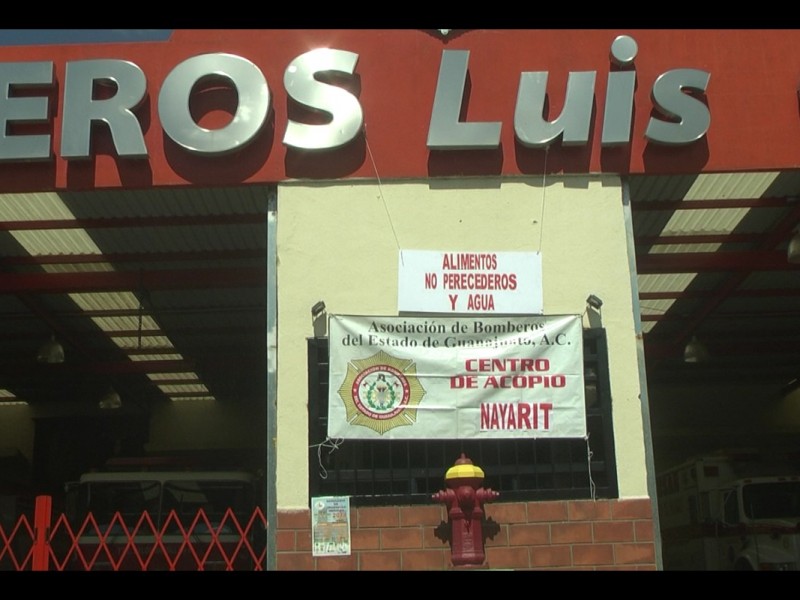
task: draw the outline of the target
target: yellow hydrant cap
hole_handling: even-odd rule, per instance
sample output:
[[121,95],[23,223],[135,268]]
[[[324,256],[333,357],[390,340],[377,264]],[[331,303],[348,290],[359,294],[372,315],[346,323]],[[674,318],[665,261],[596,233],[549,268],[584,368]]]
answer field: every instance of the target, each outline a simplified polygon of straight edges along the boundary
[[448,469],[445,476],[446,480],[458,478],[484,478],[484,471],[479,467],[475,465],[463,454],[462,454],[461,458],[457,460],[455,465]]

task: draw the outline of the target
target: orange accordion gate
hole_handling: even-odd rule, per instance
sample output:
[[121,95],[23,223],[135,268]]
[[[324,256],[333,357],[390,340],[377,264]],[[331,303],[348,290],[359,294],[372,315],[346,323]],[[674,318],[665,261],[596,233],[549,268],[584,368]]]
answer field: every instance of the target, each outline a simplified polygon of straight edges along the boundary
[[53,514],[51,496],[38,496],[32,519],[22,514],[7,531],[0,523],[0,571],[208,571],[213,570],[236,571],[265,571],[266,559],[266,518],[260,507],[255,508],[246,520],[239,519],[232,509],[227,509],[221,519],[211,520],[201,507],[191,520],[179,518],[177,511],[171,511],[160,525],[145,511],[133,522],[126,522],[120,512],[114,513],[109,523],[98,524],[93,514],[89,514],[79,523],[70,523],[65,514]]

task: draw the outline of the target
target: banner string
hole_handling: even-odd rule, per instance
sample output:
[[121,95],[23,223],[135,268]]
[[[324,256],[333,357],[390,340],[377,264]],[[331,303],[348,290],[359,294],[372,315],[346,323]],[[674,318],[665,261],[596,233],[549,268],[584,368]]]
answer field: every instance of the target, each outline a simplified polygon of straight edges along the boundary
[[592,475],[591,461],[593,454],[589,444],[589,435],[588,432],[585,438],[587,449],[587,460],[590,494],[592,501],[596,500],[596,486],[593,480]]
[[316,448],[320,470],[319,472],[322,479],[327,479],[328,473],[323,464],[322,457],[322,448],[328,448],[328,454],[331,454],[341,446],[344,441],[343,437],[335,440],[327,437],[326,440],[318,444],[313,444],[308,447],[312,448]]
[[[389,224],[399,252],[400,250],[399,239],[398,239],[390,213],[384,197],[381,180],[377,170],[377,168],[372,151],[366,136],[366,122],[364,125],[364,138],[367,151],[371,161],[378,185],[379,194],[389,221]],[[400,259],[402,263],[402,252],[400,252]]]
[[539,224],[540,228],[538,250],[541,254],[542,248],[543,229],[544,223],[543,224],[545,206],[546,186],[547,160],[550,146],[549,145],[545,147],[545,152],[542,182],[542,201]]

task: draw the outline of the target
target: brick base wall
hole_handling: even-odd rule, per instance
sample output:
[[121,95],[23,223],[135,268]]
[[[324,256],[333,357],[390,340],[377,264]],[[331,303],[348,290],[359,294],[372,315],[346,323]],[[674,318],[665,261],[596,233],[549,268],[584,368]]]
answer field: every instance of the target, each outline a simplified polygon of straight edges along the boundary
[[[656,570],[656,565],[651,502],[647,498],[623,500],[589,500],[509,503],[495,502],[486,504],[484,525],[486,561],[480,568],[490,569],[559,570]],[[429,506],[403,506],[351,508],[351,555],[342,557],[313,557],[311,547],[311,519],[309,510],[277,512],[277,570],[445,570],[457,568],[451,565],[446,505],[433,504]]]

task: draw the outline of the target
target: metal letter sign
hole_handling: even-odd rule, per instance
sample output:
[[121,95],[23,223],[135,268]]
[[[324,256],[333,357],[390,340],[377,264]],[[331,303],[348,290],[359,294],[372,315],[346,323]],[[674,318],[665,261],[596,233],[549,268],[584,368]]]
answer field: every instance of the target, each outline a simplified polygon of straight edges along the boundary
[[328,435],[331,439],[400,439],[585,438],[586,428],[581,319],[579,315],[508,317],[384,317],[331,315],[329,326],[330,361]]

